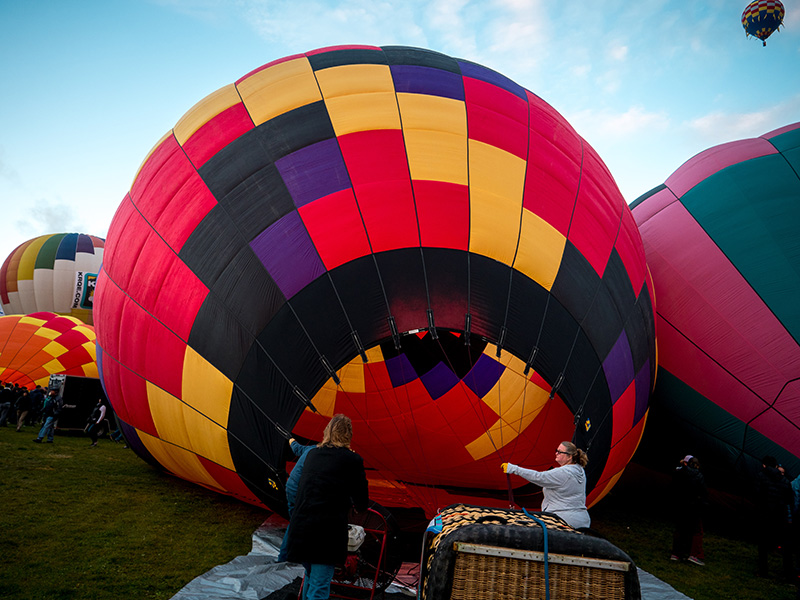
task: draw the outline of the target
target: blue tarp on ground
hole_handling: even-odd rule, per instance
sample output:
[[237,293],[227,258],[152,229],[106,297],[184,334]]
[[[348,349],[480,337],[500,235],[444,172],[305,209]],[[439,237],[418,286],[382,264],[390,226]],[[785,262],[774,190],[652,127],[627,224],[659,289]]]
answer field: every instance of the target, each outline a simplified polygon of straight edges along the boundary
[[[303,575],[303,568],[297,564],[275,562],[282,541],[286,523],[278,518],[270,517],[253,533],[251,552],[244,556],[239,556],[226,564],[218,566],[193,580],[173,596],[172,600],[262,600],[268,597],[279,598],[279,590],[292,590],[281,597],[295,597],[299,588],[299,580]],[[649,573],[638,569],[642,600],[692,600]],[[386,598],[415,597],[415,590],[399,583],[389,587],[386,592]]]

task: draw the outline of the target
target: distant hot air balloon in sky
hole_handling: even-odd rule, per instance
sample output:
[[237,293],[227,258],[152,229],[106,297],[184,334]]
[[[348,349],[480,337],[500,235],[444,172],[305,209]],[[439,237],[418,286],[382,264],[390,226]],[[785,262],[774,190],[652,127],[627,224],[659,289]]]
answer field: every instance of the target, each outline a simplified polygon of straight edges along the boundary
[[34,312],[47,311],[73,316],[92,325],[92,307],[95,281],[102,263],[104,240],[98,237],[77,233],[61,233],[41,236],[23,243],[8,256],[0,269],[0,297],[5,314],[29,314]]
[[764,46],[766,46],[766,41],[774,32],[778,30],[782,23],[784,18],[785,10],[783,4],[778,0],[754,0],[745,8],[741,18],[742,25],[747,35],[756,37],[762,41]]
[[323,49],[270,62],[200,101],[151,151],[113,219],[98,285],[95,315],[103,383],[133,449],[181,477],[256,503],[283,505],[287,437],[291,434],[318,441],[329,416],[342,411],[354,419],[354,445],[368,465],[372,497],[386,506],[422,507],[429,512],[464,496],[507,505],[507,485],[499,465],[506,460],[547,469],[560,441],[572,439],[589,451],[589,490],[594,501],[607,492],[624,470],[642,435],[656,366],[652,289],[636,224],[612,177],[598,155],[550,105],[501,74],[473,63],[418,48],[354,46]]
[[48,312],[39,312],[28,315],[10,315],[0,316],[0,381],[16,383],[29,388],[39,385],[47,387],[51,374],[61,374],[95,378],[99,377],[96,357],[94,328],[73,317],[58,315]]
[[[631,204],[642,235],[658,298],[659,374],[648,437],[666,426],[662,439],[671,440],[671,462],[686,453],[705,453],[706,462],[735,471],[761,464],[762,456],[773,455],[795,476],[800,472],[800,289],[800,122],[757,137],[711,147],[685,163],[663,183]],[[659,442],[658,451],[663,454],[667,447]]]

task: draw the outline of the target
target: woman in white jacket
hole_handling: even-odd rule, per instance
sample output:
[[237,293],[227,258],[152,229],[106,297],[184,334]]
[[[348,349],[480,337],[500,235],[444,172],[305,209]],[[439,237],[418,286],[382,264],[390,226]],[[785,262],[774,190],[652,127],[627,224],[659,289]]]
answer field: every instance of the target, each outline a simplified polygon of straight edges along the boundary
[[575,529],[590,527],[591,521],[586,505],[586,476],[584,468],[588,462],[587,454],[570,442],[563,442],[557,447],[555,460],[559,467],[545,471],[539,471],[527,469],[508,463],[502,463],[504,473],[517,475],[543,488],[542,511],[553,513],[560,517]]

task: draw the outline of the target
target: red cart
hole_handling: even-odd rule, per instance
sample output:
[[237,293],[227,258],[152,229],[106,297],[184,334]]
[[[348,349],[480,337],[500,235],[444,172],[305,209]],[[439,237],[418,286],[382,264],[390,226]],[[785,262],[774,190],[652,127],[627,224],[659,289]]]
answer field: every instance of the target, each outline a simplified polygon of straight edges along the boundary
[[[361,514],[351,511],[348,523],[363,527],[365,534],[364,541],[358,549],[348,554],[344,564],[336,566],[331,586],[331,597],[355,600],[374,599],[375,595],[386,589],[394,579],[401,565],[401,561],[393,557],[392,546],[396,536],[390,513],[378,505]],[[302,585],[298,598],[302,598]]]

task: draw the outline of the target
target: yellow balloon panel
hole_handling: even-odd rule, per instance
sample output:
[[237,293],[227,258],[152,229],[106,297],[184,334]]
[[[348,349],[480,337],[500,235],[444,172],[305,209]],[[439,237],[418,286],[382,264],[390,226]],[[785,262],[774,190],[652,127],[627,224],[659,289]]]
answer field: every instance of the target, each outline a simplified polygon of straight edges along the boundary
[[206,458],[229,469],[233,468],[227,441],[227,432],[224,424],[215,423],[206,416],[167,392],[147,382],[147,391],[151,414],[160,438],[164,441]]
[[552,226],[536,214],[524,209],[522,213],[522,222],[519,246],[513,267],[524,273],[547,290],[551,289],[559,270],[566,242],[566,238]]
[[508,265],[512,265],[517,246],[522,207],[522,193],[524,186],[525,162],[509,153],[483,143],[470,140],[469,144],[470,207],[471,211],[470,228],[470,251],[490,257]]
[[238,83],[237,87],[255,126],[296,108],[322,100],[317,82],[308,60],[304,57],[279,63],[256,72]]
[[187,346],[184,358],[184,365],[182,377],[182,389],[184,402],[216,423],[224,426],[228,422],[229,404],[218,402],[218,398],[227,398],[231,396],[233,383],[192,348]]
[[154,458],[167,470],[180,477],[224,492],[223,486],[213,478],[203,466],[196,455],[185,449],[144,433],[140,431],[139,436],[142,443]]
[[203,125],[214,117],[242,101],[233,83],[210,94],[185,113],[174,127],[173,131],[178,142],[182,145]]

